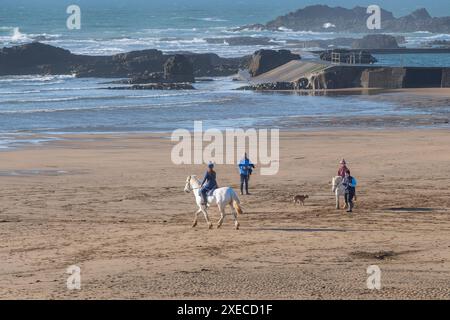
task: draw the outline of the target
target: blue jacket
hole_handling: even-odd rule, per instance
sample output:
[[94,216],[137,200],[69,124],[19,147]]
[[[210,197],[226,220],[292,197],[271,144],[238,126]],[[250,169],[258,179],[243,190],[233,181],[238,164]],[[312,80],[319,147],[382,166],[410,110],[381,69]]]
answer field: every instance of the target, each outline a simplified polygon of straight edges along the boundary
[[253,170],[251,169],[255,168],[255,167],[248,158],[245,158],[241,160],[238,166],[239,168],[240,174],[243,175],[247,176],[251,174]]
[[342,183],[345,188],[346,192],[348,192],[353,191],[354,193],[357,183],[357,182],[355,178],[351,176],[347,176],[349,177],[345,177]]
[[202,182],[203,187],[201,188],[207,190],[211,190],[217,187],[216,177],[216,173],[207,171]]

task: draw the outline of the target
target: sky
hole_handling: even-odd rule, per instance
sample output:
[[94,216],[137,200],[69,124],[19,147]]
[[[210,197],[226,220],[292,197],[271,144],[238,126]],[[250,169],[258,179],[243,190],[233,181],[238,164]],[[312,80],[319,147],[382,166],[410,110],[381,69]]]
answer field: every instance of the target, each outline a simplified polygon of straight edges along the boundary
[[292,0],[0,0],[3,4],[16,5],[29,5],[33,6],[40,5],[46,5],[57,2],[60,6],[62,3],[73,4],[84,4],[106,6],[118,6],[116,5],[137,6],[150,2],[154,5],[168,6],[166,7],[181,5],[194,8],[207,6],[233,3],[238,7],[245,2],[245,8],[256,6],[261,6],[274,7],[276,13],[292,11],[309,5],[318,4],[326,4],[332,6],[340,6],[350,8],[357,6],[367,6],[372,4],[376,4],[387,10],[394,12],[395,16],[405,15],[416,9],[424,7],[428,9],[431,15],[436,16],[450,16],[450,0],[367,0]]

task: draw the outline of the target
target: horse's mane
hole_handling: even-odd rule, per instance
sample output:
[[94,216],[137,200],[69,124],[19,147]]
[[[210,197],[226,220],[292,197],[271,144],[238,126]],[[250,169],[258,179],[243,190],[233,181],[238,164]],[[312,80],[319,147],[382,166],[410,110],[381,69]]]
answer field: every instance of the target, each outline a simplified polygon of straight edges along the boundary
[[200,182],[196,175],[192,175],[190,176],[191,180],[194,180],[198,185],[199,186],[200,186]]

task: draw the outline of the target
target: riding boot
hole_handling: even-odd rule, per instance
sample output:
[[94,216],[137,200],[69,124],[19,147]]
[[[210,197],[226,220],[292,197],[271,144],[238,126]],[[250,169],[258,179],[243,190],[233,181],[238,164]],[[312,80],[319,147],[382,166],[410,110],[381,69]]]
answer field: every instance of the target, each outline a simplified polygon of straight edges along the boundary
[[201,204],[206,206],[207,204],[207,195],[203,193],[202,194],[202,203]]

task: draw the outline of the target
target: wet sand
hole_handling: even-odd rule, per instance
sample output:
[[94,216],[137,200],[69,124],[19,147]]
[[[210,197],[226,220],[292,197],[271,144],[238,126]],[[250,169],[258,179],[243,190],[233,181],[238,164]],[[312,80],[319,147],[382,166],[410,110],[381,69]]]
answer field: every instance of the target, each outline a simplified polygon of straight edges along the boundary
[[[123,135],[73,136],[66,140],[0,153],[0,298],[104,299],[121,298],[154,299],[214,298],[221,299],[450,299],[450,136],[447,130],[405,130],[379,131],[298,132],[282,133],[280,171],[276,176],[260,176],[258,169],[250,181],[253,195],[240,197],[245,214],[239,217],[241,229],[236,231],[229,215],[221,229],[208,230],[201,216],[197,228],[191,228],[195,207],[192,194],[183,193],[186,175],[203,173],[203,166],[193,165],[175,166],[170,162],[171,142],[156,135]],[[337,171],[337,161],[346,157],[353,174],[359,180],[357,208],[351,216],[335,208],[329,180]],[[235,166],[218,165],[217,169],[219,184],[238,188],[238,176]],[[382,290],[373,291],[366,288],[367,266],[376,264],[381,268]],[[81,290],[69,291],[66,287],[66,267],[76,264],[81,268]],[[293,194],[310,195],[304,208],[290,202]],[[211,208],[210,215],[215,223],[219,218],[217,208]]]

